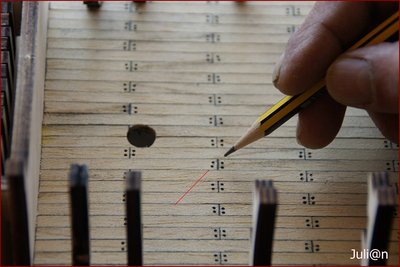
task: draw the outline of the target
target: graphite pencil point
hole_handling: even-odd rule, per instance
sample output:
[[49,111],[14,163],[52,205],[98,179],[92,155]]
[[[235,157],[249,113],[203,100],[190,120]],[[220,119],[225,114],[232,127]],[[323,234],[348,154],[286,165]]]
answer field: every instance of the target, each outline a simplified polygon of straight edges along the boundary
[[236,151],[235,148],[236,147],[231,147],[224,155],[224,157],[226,157]]

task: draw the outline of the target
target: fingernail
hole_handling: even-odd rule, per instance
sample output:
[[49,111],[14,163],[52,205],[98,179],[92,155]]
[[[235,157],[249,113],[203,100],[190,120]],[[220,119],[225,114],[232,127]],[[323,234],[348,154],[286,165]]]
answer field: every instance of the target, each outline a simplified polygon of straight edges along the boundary
[[275,65],[275,67],[273,71],[272,78],[273,76],[273,83],[276,87],[277,86],[279,79],[281,68],[282,63],[284,55],[283,53],[279,58]]
[[338,59],[329,69],[327,75],[327,87],[332,97],[341,104],[359,107],[364,107],[371,103],[372,99],[373,86],[373,76],[370,65],[366,60],[358,58],[349,58]]

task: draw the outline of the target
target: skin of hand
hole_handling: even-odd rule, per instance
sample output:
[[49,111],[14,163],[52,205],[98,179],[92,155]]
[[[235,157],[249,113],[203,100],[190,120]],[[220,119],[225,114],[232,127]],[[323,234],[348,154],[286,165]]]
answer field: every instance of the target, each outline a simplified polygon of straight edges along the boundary
[[300,112],[297,128],[297,138],[299,143],[310,148],[321,148],[329,144],[336,136],[342,124],[346,106],[351,106],[365,109],[384,136],[393,142],[398,143],[399,133],[398,100],[399,46],[398,42],[390,43],[388,42],[361,48],[344,53],[346,49],[395,12],[398,8],[397,2],[392,3],[364,2],[333,2],[317,2],[300,28],[290,38],[285,51],[275,67],[274,74],[274,85],[285,94],[295,95],[303,92],[325,76],[328,94],[324,95],[305,109]]

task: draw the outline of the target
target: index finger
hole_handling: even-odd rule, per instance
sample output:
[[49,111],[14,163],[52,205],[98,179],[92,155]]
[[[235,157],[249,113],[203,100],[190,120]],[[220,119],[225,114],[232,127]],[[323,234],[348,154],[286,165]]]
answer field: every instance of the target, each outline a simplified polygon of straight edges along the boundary
[[276,66],[274,82],[276,87],[286,94],[293,95],[298,94],[306,90],[325,76],[326,71],[332,62],[352,44],[364,35],[371,27],[376,17],[373,12],[379,15],[385,14],[390,14],[389,10],[397,6],[392,3],[379,4],[368,2],[317,2],[298,31],[294,33],[288,42],[285,52],[280,61]]

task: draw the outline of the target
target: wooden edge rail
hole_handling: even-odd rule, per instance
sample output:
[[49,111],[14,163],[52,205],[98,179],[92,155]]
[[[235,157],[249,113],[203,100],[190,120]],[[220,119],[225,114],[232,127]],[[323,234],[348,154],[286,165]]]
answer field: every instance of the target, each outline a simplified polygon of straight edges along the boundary
[[[24,251],[12,249],[22,254],[18,256],[13,255],[14,261],[17,265],[28,265],[33,254],[34,239],[33,235],[35,231],[39,176],[41,143],[41,128],[43,113],[43,100],[45,73],[45,63],[46,47],[48,2],[23,2],[20,40],[17,52],[17,65],[15,103],[11,152],[5,170],[6,179],[9,183],[9,206],[19,205],[23,208],[17,212],[10,212],[11,237],[13,244],[13,248],[21,247]],[[18,204],[14,201],[18,199]]]

